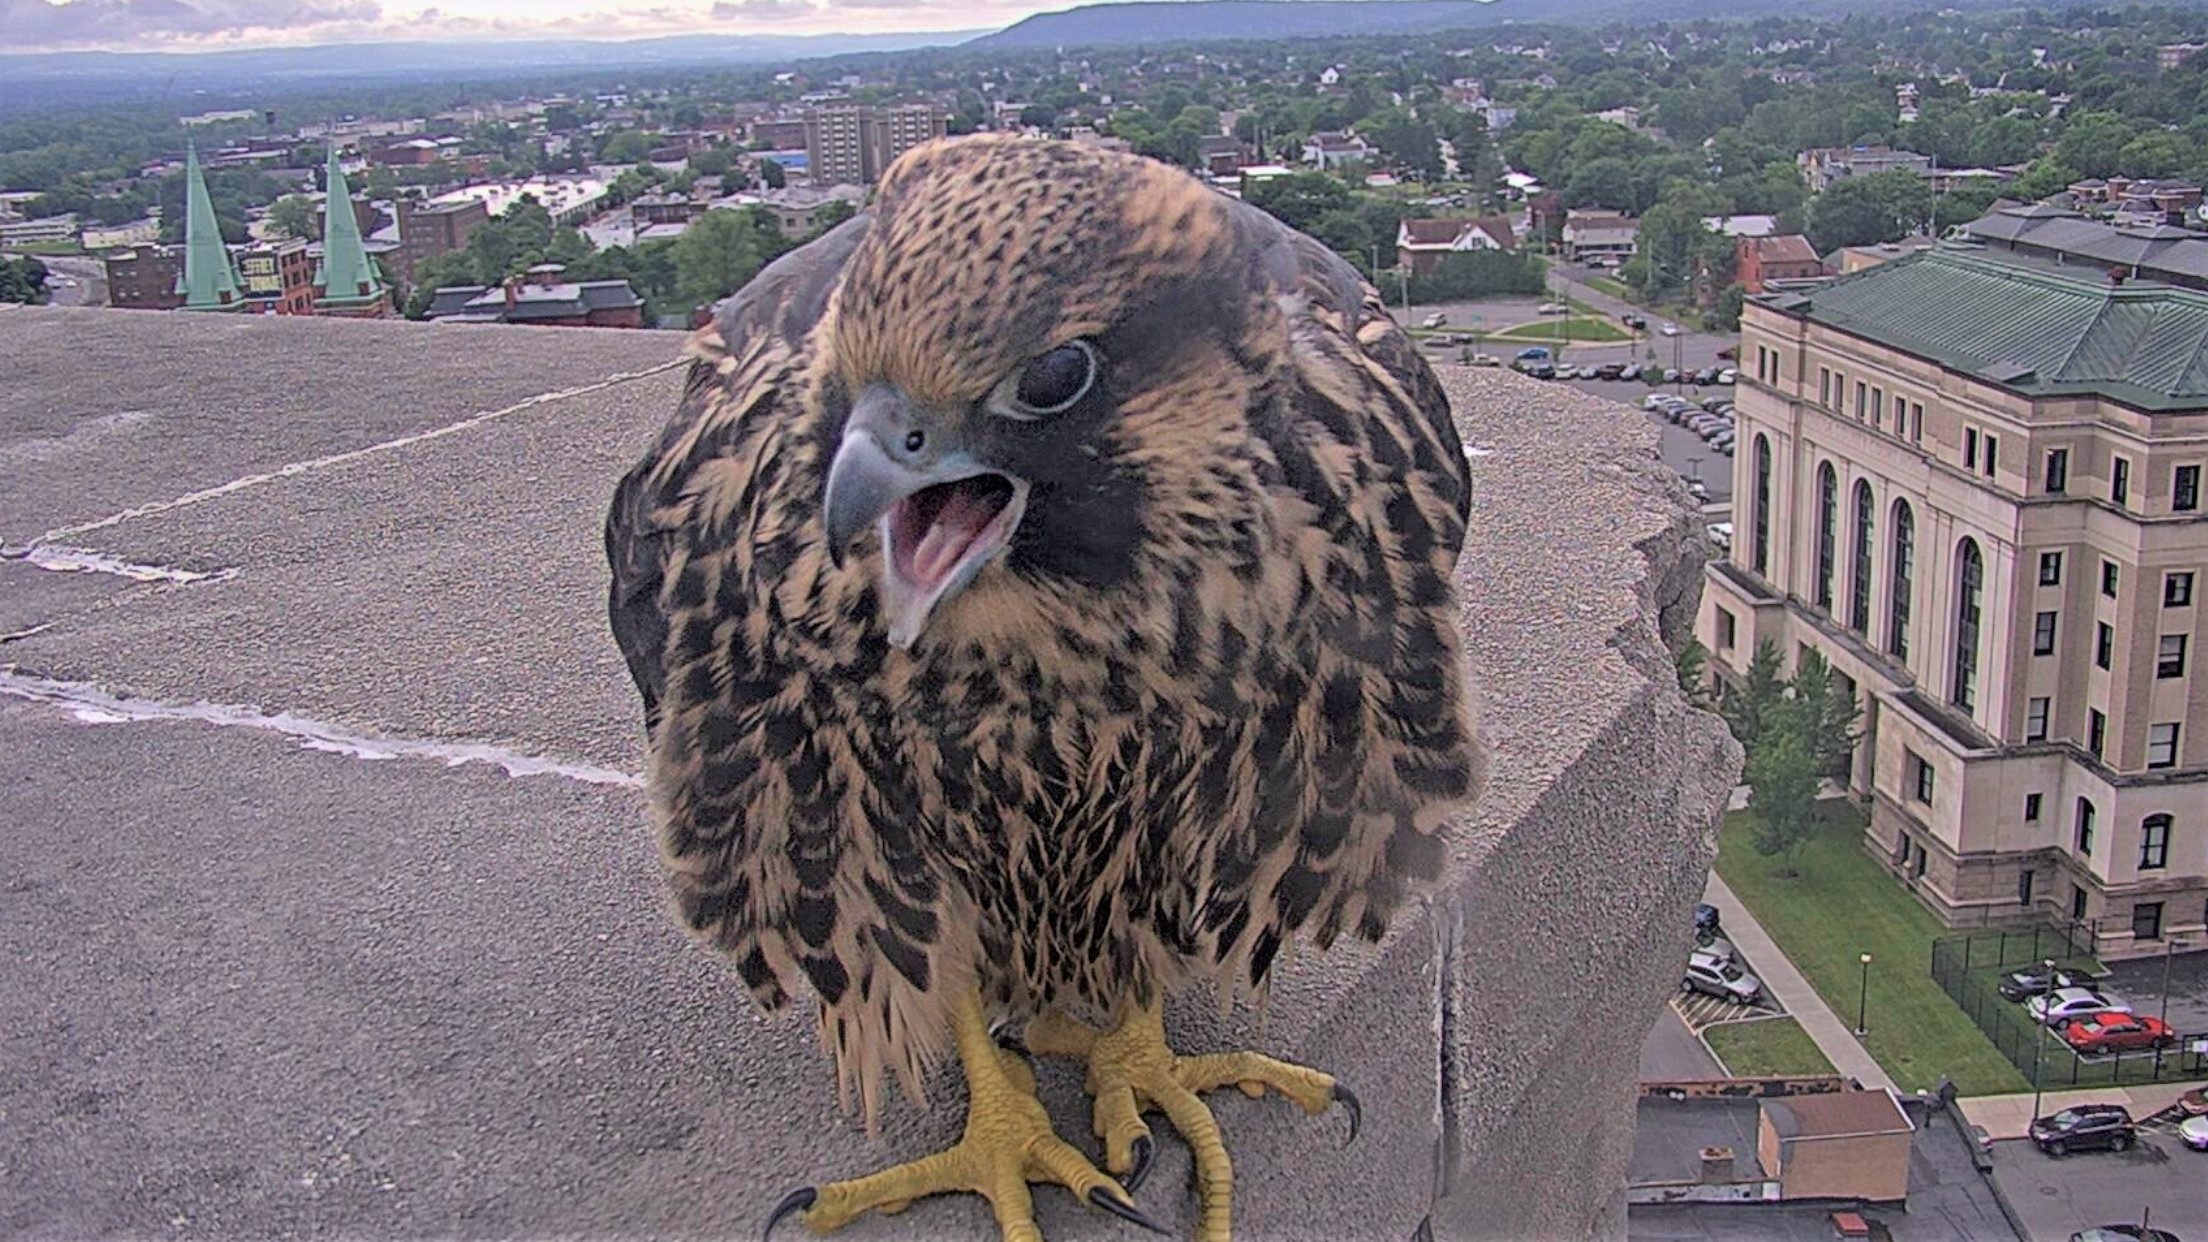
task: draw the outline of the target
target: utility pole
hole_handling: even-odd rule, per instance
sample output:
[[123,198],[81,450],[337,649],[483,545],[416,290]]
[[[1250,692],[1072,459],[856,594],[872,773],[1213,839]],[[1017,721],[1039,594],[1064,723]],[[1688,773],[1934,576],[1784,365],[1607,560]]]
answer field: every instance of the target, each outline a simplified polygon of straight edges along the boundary
[[2055,962],[2051,958],[2043,961],[2045,983],[2042,1018],[2034,1031],[2033,1102],[2031,1114],[2033,1120],[2037,1120],[2040,1114],[2042,1083],[2042,1060],[2046,1034],[2044,1014],[2051,1005],[2055,979]]

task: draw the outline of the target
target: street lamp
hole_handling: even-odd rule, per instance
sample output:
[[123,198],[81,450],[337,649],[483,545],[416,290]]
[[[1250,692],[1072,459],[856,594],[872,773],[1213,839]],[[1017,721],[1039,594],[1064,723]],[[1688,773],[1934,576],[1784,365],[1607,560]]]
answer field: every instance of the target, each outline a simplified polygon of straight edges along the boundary
[[1861,984],[1859,990],[1859,1011],[1854,1033],[1859,1037],[1866,1035],[1867,1031],[1865,1020],[1867,1008],[1867,990],[1868,970],[1873,957],[1867,952],[1861,954],[1859,959],[1861,967]]
[[[2045,1035],[2043,1023],[2036,1023],[2033,1034],[2034,1050],[2033,1083],[2034,1092],[2032,1119],[2036,1121],[2040,1115],[2042,1063]],[[2055,978],[2055,963],[2053,959],[2044,959],[2043,964],[2045,986],[2043,992],[2043,1014],[2051,1007]]]
[[2175,949],[2180,946],[2174,938],[2166,941],[2164,976],[2162,986],[2161,1020],[2167,1026],[2167,1011],[2171,986],[2171,970]]

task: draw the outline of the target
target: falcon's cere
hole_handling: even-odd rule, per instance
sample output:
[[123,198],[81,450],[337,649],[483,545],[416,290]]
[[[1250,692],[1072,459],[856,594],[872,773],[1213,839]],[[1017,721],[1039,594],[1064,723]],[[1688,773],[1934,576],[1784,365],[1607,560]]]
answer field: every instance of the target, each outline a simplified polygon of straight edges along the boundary
[[[928,144],[892,166],[868,211],[765,270],[695,336],[688,389],[657,445],[621,482],[607,522],[611,623],[646,705],[650,805],[680,915],[771,1011],[809,989],[841,1081],[872,1115],[885,1069],[917,1099],[925,1064],[955,1050],[970,1086],[966,1138],[952,1150],[866,1178],[799,1190],[781,1205],[820,1232],[938,1191],[986,1195],[1006,1239],[1037,1238],[1027,1183],[1047,1181],[1128,1217],[1153,1144],[1141,1113],[1162,1110],[1195,1152],[1202,1237],[1227,1237],[1232,1180],[1220,1133],[1196,1094],[1227,1085],[1276,1090],[1314,1113],[1355,1099],[1325,1074],[1250,1053],[1176,1056],[1163,1041],[1162,998],[1195,979],[1258,990],[1298,932],[1323,949],[1345,933],[1377,940],[1414,886],[1440,869],[1445,820],[1476,793],[1482,774],[1449,585],[1469,512],[1468,469],[1435,377],[1355,272],[1320,244],[1162,164],[1066,143],[979,137]],[[1083,1058],[1110,1180],[1050,1131],[1025,1060],[992,1041],[991,1024],[1010,1020],[1034,1054]]]

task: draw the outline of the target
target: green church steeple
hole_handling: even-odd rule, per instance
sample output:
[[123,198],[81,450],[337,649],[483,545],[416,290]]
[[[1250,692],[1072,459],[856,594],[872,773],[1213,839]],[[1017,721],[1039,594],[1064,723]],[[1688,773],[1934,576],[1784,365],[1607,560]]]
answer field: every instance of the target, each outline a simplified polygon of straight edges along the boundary
[[245,303],[234,259],[225,245],[196,155],[196,146],[188,142],[186,176],[185,262],[176,290],[186,298],[182,309],[224,311],[240,309]]
[[366,253],[348,184],[334,142],[329,149],[326,174],[325,223],[322,260],[314,279],[317,314],[353,315],[378,314],[388,303],[387,289],[378,268]]

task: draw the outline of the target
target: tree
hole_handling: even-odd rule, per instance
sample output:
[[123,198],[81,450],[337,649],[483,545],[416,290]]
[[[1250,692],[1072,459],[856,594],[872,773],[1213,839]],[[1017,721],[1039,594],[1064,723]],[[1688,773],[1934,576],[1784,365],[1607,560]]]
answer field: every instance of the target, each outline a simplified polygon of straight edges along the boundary
[[693,220],[680,238],[674,242],[678,293],[693,306],[708,304],[734,293],[787,247],[772,216],[754,207],[737,210],[712,210]]
[[758,165],[761,183],[764,188],[777,190],[785,188],[787,182],[785,173],[780,164],[772,159],[761,159]]
[[1822,777],[1802,743],[1802,731],[1791,719],[1801,714],[1798,705],[1781,700],[1772,735],[1748,755],[1743,778],[1752,786],[1747,808],[1753,817],[1752,841],[1759,854],[1781,858],[1776,875],[1792,877],[1800,850],[1814,832],[1816,796]]
[[2050,157],[2042,157],[2031,161],[2007,188],[2007,193],[2020,200],[2035,201],[2063,191],[2082,177],[2077,170]]
[[1823,657],[1814,650],[1805,650],[1798,659],[1796,672],[1789,686],[1790,700],[1801,710],[1789,723],[1802,731],[1800,742],[1821,776],[1844,780],[1860,737],[1856,727],[1861,711],[1852,693],[1844,693]]
[[268,221],[270,228],[285,237],[300,239],[313,239],[315,232],[314,221],[315,213],[312,201],[303,195],[293,194],[279,199],[269,208]]
[[2053,155],[2057,161],[2077,170],[2085,177],[2106,177],[2119,171],[2120,154],[2136,133],[2134,123],[2117,113],[2105,111],[2087,111],[2072,116],[2054,146]]
[[1780,658],[1778,648],[1769,639],[1759,643],[1746,671],[1743,684],[1725,695],[1720,713],[1743,748],[1752,751],[1761,743],[1767,724],[1783,697],[1785,685],[1780,675]]
[[1691,705],[1706,709],[1712,706],[1708,676],[1708,650],[1696,639],[1690,637],[1675,657],[1676,672],[1681,691]]
[[1911,172],[1897,171],[1837,180],[1811,202],[1809,210],[1809,238],[1822,254],[1842,247],[1871,245],[1896,241],[1928,223],[1934,197],[1922,178]]

